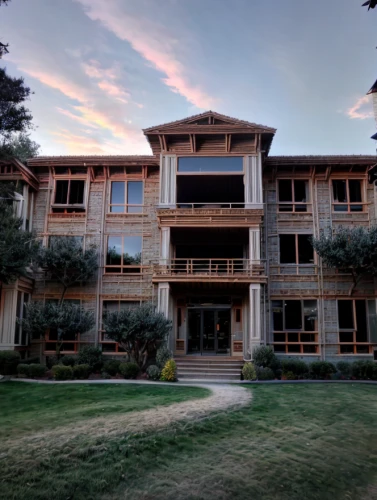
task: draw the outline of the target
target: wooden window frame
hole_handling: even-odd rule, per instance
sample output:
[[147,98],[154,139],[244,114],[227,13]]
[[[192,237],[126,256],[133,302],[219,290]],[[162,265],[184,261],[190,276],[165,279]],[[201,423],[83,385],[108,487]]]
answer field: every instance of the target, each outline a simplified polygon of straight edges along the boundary
[[[299,263],[299,257],[298,236],[313,236],[313,234],[311,233],[280,233],[278,234],[279,244],[279,265],[280,267],[285,266],[315,266],[316,264],[316,254],[313,247],[313,262],[311,263]],[[280,245],[280,236],[284,236],[286,235],[291,235],[295,236],[295,263],[281,263],[280,260],[281,256]]]
[[[104,274],[109,275],[117,275],[130,276],[134,275],[138,276],[142,273],[144,268],[149,266],[143,266],[141,262],[140,265],[123,265],[124,249],[124,238],[127,237],[136,237],[136,236],[141,238],[141,260],[142,262],[143,248],[143,236],[140,234],[131,234],[127,235],[121,234],[111,234],[106,236],[105,241],[105,248],[104,257],[105,261],[104,266]],[[121,264],[117,265],[107,264],[108,242],[110,237],[117,237],[121,238],[122,244],[121,260]],[[124,272],[125,269],[138,269],[134,272]],[[120,272],[111,272],[111,269],[120,269]]]
[[[132,178],[124,179],[113,177],[110,181],[109,199],[108,210],[108,214],[121,214],[132,215],[143,214],[144,204],[145,183],[143,178],[140,175],[140,178]],[[142,182],[142,204],[128,204],[128,182]],[[124,182],[124,195],[125,203],[121,204],[111,203],[112,186],[113,182]],[[111,209],[113,207],[123,207],[123,212],[112,212]],[[141,210],[136,212],[128,211],[129,207],[140,207]]]
[[[372,299],[362,299],[348,298],[346,299],[337,299],[337,310],[338,332],[338,354],[342,356],[364,355],[373,354],[372,346],[374,345],[370,341],[370,327],[368,313],[368,300],[374,300]],[[356,300],[362,300],[365,304],[366,309],[366,314],[367,334],[368,340],[365,342],[358,342],[356,338],[357,334],[357,325],[356,304]],[[339,329],[339,300],[352,300],[352,309],[354,328],[352,329]],[[352,333],[353,337],[353,342],[340,342],[340,333]],[[342,352],[341,350],[342,346],[353,346],[353,352]],[[357,347],[360,346],[368,347],[368,353],[357,352]]]
[[[310,179],[306,178],[291,178],[283,177],[276,179],[276,187],[277,199],[278,213],[289,214],[294,213],[306,215],[312,213],[312,202],[310,197],[311,193],[311,188]],[[308,183],[309,200],[305,202],[294,202],[296,201],[288,202],[279,202],[279,182],[282,180],[291,180],[292,199],[293,201],[295,197],[295,193],[294,182],[297,180],[303,181]],[[296,211],[296,204],[301,206],[306,205],[307,211]],[[292,210],[288,211],[289,210],[280,210],[281,205],[292,205]]]
[[[285,329],[281,331],[273,329],[272,330],[273,341],[272,344],[276,354],[299,355],[316,356],[320,353],[319,338],[319,333],[318,329],[315,331],[307,331],[303,329],[305,328],[294,330]],[[308,298],[302,299],[289,299],[286,298],[282,299],[277,299],[271,300],[271,321],[274,328],[273,319],[272,302],[277,301],[281,301],[283,305],[282,311],[283,317],[283,328],[285,325],[285,313],[284,302],[287,300],[293,300],[301,303],[301,321],[304,328],[305,323],[304,304],[305,301],[315,301],[317,304],[317,314],[318,312],[318,299],[314,298],[312,299]],[[307,335],[309,334],[314,335],[316,340],[313,342],[305,342],[301,340],[301,335]],[[292,342],[288,340],[288,334],[298,334],[298,342]],[[304,352],[304,346],[315,346],[315,352]],[[275,341],[274,337],[275,334],[284,335],[284,341]],[[294,352],[289,350],[289,346],[300,346],[300,350]],[[285,351],[275,351],[275,345],[285,347]]]
[[[330,191],[332,206],[332,214],[350,214],[365,213],[367,209],[365,209],[368,204],[365,200],[366,200],[365,183],[365,179],[358,177],[355,178],[351,177],[344,178],[332,177],[330,180]],[[333,181],[346,181],[346,188],[347,202],[336,202],[334,199]],[[360,183],[361,196],[362,198],[361,202],[350,202],[349,187],[349,180],[354,181],[359,181]],[[359,211],[352,211],[350,206],[361,206],[363,210]],[[347,207],[347,210],[341,211],[336,211],[334,207],[339,206]]]
[[[76,213],[86,213],[86,200],[88,185],[88,180],[86,175],[84,178],[83,174],[75,175],[71,175],[65,174],[54,178],[54,182],[53,199],[54,201],[51,205],[51,210],[53,214],[66,214],[75,213],[74,210],[76,209],[80,211]],[[71,185],[71,181],[80,181],[84,182],[83,197],[83,204],[55,203],[57,187],[57,182],[62,181],[68,181],[67,200],[68,202],[69,200]]]

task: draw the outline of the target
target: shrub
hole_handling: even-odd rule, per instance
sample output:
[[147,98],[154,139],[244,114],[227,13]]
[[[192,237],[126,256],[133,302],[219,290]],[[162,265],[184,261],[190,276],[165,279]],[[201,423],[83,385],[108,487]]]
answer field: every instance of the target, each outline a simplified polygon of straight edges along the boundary
[[33,363],[29,365],[29,374],[30,378],[37,378],[44,377],[46,373],[46,366],[38,363]]
[[160,379],[163,381],[168,381],[173,382],[177,380],[177,369],[175,361],[173,359],[169,359],[162,370]]
[[157,366],[161,369],[165,366],[166,362],[170,359],[172,359],[173,355],[172,351],[168,348],[166,344],[162,344],[156,353],[156,362]]
[[126,362],[124,363],[120,363],[119,368],[119,373],[124,376],[125,379],[135,379],[138,374],[140,370],[139,365],[133,362]]
[[19,364],[17,367],[17,372],[19,377],[24,378],[29,378],[30,376],[30,365],[28,364]]
[[84,346],[79,352],[77,360],[78,364],[88,364],[92,372],[100,371],[103,365],[102,352],[100,348],[93,346]]
[[104,371],[102,371],[101,374],[101,378],[104,379],[111,379],[111,375],[108,373]]
[[283,371],[283,375],[284,377],[284,373],[291,372],[297,377],[300,378],[308,377],[309,373],[309,367],[307,363],[301,360],[290,359],[286,359],[281,361],[281,363]]
[[12,375],[17,373],[17,366],[20,361],[20,354],[16,351],[4,350],[6,351],[0,351],[0,374],[5,375]]
[[256,370],[254,364],[250,362],[246,362],[243,367],[242,370],[243,379],[246,380],[256,380],[257,376],[256,374]]
[[336,373],[336,369],[334,365],[332,363],[324,361],[316,361],[311,363],[309,368],[310,372],[310,375],[312,379],[330,379],[332,374]]
[[87,364],[80,364],[73,366],[72,370],[73,372],[73,377],[79,379],[86,379],[89,377],[91,370],[90,371],[90,366]]
[[36,356],[34,357],[27,358],[22,360],[22,364],[29,364],[27,365],[34,364],[40,364],[40,358]]
[[256,346],[253,351],[253,361],[256,367],[265,367],[269,368],[275,372],[276,370],[280,368],[280,362],[274,352],[272,347],[268,346]]
[[149,379],[154,380],[159,380],[161,375],[161,371],[159,367],[156,365],[150,365],[147,369],[146,371]]
[[268,367],[257,367],[257,376],[258,380],[273,380],[275,379],[275,375],[272,369]]
[[61,359],[61,363],[65,366],[69,366],[73,367],[76,364],[77,358],[73,356],[63,356]]
[[73,378],[73,372],[72,367],[68,366],[60,365],[56,365],[52,367],[52,373],[55,380],[69,380]]
[[297,375],[291,371],[285,371],[283,370],[282,376],[282,380],[295,380],[297,379]]
[[111,376],[113,376],[117,375],[118,372],[119,374],[119,367],[121,363],[121,361],[117,360],[109,360],[104,363],[103,368],[104,372],[105,372]]
[[336,366],[337,369],[341,376],[342,376],[348,379],[349,378],[350,378],[352,371],[352,365],[350,362],[344,361],[339,361]]
[[375,362],[371,361],[363,360],[355,361],[352,365],[352,376],[358,379],[363,380],[377,380],[377,366]]
[[56,355],[46,356],[46,364],[48,369],[52,369],[52,367],[59,364],[59,360],[57,356]]

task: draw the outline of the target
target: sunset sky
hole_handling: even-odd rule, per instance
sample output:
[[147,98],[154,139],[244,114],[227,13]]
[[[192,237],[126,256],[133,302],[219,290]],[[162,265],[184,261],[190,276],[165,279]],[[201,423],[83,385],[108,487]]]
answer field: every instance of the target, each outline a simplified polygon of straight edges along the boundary
[[377,144],[369,138],[376,131],[371,101],[364,95],[377,77],[377,11],[360,7],[362,0],[51,0],[12,0],[9,5],[0,7],[0,39],[10,44],[10,52],[0,63],[13,76],[22,76],[35,93],[28,104],[33,114],[36,128],[31,137],[41,144],[43,155],[80,154],[151,154],[140,129],[178,119],[211,109],[223,114],[278,128],[270,154],[374,154]]

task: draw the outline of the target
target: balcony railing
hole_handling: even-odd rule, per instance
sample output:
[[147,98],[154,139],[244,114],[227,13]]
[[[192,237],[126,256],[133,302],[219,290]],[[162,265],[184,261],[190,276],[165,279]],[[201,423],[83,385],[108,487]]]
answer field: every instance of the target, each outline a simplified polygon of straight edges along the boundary
[[185,203],[179,203],[178,201],[177,206],[178,209],[191,209],[194,213],[194,210],[199,209],[234,209],[239,208],[243,209],[245,206],[245,202],[207,202]]
[[157,265],[154,266],[154,275],[161,275],[183,276],[224,277],[260,277],[264,275],[265,266],[263,262],[259,261],[252,261],[248,259],[234,259],[212,258],[177,258],[166,261],[162,261]]

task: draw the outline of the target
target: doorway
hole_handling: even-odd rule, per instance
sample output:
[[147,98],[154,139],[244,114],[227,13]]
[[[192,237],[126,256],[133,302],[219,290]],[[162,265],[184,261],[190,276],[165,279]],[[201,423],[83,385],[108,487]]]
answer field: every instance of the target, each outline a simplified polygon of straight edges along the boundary
[[224,309],[198,308],[188,308],[188,354],[213,355],[230,355],[231,308]]

